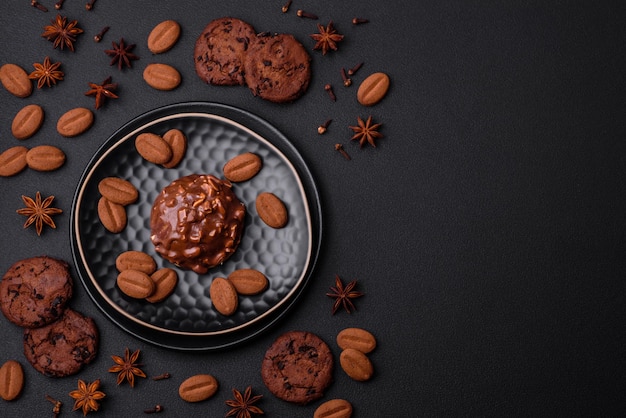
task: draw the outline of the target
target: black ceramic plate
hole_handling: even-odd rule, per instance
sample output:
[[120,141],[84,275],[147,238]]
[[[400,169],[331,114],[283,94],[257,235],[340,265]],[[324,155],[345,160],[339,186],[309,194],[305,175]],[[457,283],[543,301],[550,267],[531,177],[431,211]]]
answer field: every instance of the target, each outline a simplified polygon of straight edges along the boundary
[[[73,256],[81,280],[94,302],[114,323],[135,336],[158,345],[183,350],[204,350],[222,348],[248,340],[270,326],[286,313],[301,293],[312,273],[319,249],[321,237],[321,214],[318,194],[311,173],[293,145],[279,131],[263,120],[243,110],[215,103],[195,102],[171,105],[148,112],[127,123],[107,140],[89,163],[78,185],[72,208],[71,237]],[[160,257],[151,243],[149,221],[153,201],[160,191],[173,180],[192,173],[212,174],[223,179],[222,167],[229,159],[243,152],[254,152],[263,159],[263,169],[250,181],[233,184],[233,189],[247,209],[244,232],[239,248],[225,263],[202,275],[178,268]],[[126,250],[140,250],[152,255],[160,267],[172,267],[178,272],[179,281],[174,293],[161,303],[152,303],[127,297],[116,286],[115,258]],[[263,272],[271,282],[268,290],[257,296],[239,296],[239,308],[233,316],[223,316],[213,308],[209,294],[210,283],[216,277],[224,277],[238,268],[252,268]],[[112,176],[127,179],[139,189],[139,201],[126,207],[129,225],[119,234],[112,234],[103,227],[97,216],[98,184],[101,179]],[[181,129],[188,138],[188,148],[184,160],[175,168],[167,169],[144,160],[136,151],[134,143],[136,136],[143,132],[162,134],[173,128]],[[286,228],[271,229],[260,220],[254,205],[255,198],[261,191],[269,191],[280,197],[288,207],[289,219]]]

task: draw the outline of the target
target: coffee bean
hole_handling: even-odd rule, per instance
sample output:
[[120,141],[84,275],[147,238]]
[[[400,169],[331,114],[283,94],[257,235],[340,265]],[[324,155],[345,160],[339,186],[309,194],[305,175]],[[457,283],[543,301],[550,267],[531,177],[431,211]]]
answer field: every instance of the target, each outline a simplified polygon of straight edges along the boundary
[[373,365],[367,356],[362,352],[352,348],[347,348],[340,353],[340,363],[341,367],[348,376],[357,381],[367,381],[373,376]]
[[177,87],[181,82],[181,76],[177,69],[167,64],[153,63],[146,67],[143,73],[143,77],[148,85],[158,90],[163,90],[165,91],[172,90]]
[[75,137],[87,131],[92,125],[94,121],[94,116],[92,111],[86,108],[75,108],[68,111],[60,117],[57,123],[57,129],[58,133],[65,137]]
[[358,102],[365,106],[370,106],[380,102],[386,94],[389,88],[390,80],[387,74],[380,72],[372,74],[365,79],[363,81],[360,85],[357,92],[357,98]]
[[21,146],[15,146],[10,148],[9,148],[0,154],[0,176],[5,177],[16,175],[27,167],[26,155],[28,151],[28,148]]
[[66,157],[63,151],[55,146],[46,145],[42,145],[32,148],[27,152],[26,157],[27,164],[29,168],[39,171],[52,171],[61,167],[66,162]]
[[208,374],[198,374],[188,378],[181,383],[179,387],[179,395],[184,401],[191,402],[199,402],[211,398],[217,392],[219,384],[213,376]]
[[316,418],[350,418],[352,415],[352,405],[347,401],[343,399],[332,399],[321,404],[315,411],[313,417]]
[[172,157],[172,150],[170,146],[161,136],[151,133],[142,133],[137,136],[135,142],[135,146],[139,154],[148,161],[157,164],[163,164],[169,162]]
[[225,177],[232,182],[240,182],[249,180],[259,172],[262,166],[262,161],[260,157],[253,153],[248,152],[236,156],[226,163],[223,168],[223,172]]
[[140,271],[148,275],[150,275],[156,271],[156,263],[152,256],[141,251],[130,250],[119,254],[116,260],[116,267],[119,272],[127,270],[133,270]]
[[214,307],[220,314],[227,316],[232,315],[237,310],[238,304],[238,296],[234,285],[225,278],[217,277],[211,283],[209,291],[210,297]]
[[9,401],[16,399],[20,394],[24,385],[24,375],[22,367],[20,363],[14,360],[7,360],[0,368],[0,398]]
[[272,193],[264,192],[258,195],[255,202],[256,209],[261,220],[269,226],[273,228],[281,228],[285,226],[288,220],[288,212],[283,202],[277,196]]
[[375,337],[369,332],[360,328],[347,328],[341,331],[340,331],[336,338],[337,343],[341,349],[353,348],[365,354],[369,353],[375,349],[377,343]]
[[178,281],[178,276],[175,270],[168,268],[162,268],[153,273],[150,277],[155,284],[155,290],[151,296],[145,299],[151,303],[157,303],[167,298],[174,290]]
[[97,211],[100,221],[107,230],[112,233],[119,233],[126,227],[127,221],[127,215],[124,206],[111,202],[106,197],[101,197],[98,203]]
[[43,123],[44,119],[44,112],[42,107],[36,104],[32,104],[24,107],[16,114],[12,122],[11,131],[14,137],[20,140],[23,140],[31,137],[39,130]]
[[152,295],[155,289],[155,285],[150,276],[140,271],[134,270],[123,270],[117,277],[117,285],[122,292],[128,296],[137,299],[143,299]]
[[101,195],[107,198],[110,201],[125,206],[135,202],[138,197],[138,191],[134,185],[128,181],[117,177],[108,177],[101,180],[98,184],[98,189]]
[[15,64],[8,63],[1,66],[0,69],[0,81],[7,91],[17,97],[23,98],[31,95],[33,88],[32,83],[28,76],[28,73],[21,67]]
[[166,20],[155,26],[150,33],[147,41],[148,49],[154,54],[159,54],[167,51],[173,47],[179,39],[181,28],[177,22],[173,20]]
[[162,165],[166,168],[172,168],[176,166],[181,162],[185,155],[187,147],[187,139],[183,132],[177,129],[171,129],[164,134],[162,138],[169,144],[172,152],[172,155],[169,161]]
[[251,269],[239,269],[229,273],[228,279],[234,286],[238,294],[245,295],[254,295],[263,292],[268,286],[268,280],[264,274],[257,270]]

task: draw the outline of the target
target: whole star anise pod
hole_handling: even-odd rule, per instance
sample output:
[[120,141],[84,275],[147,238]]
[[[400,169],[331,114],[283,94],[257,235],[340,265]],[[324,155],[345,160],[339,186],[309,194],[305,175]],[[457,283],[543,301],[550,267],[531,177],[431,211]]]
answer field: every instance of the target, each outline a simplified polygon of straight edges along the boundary
[[58,47],[62,50],[66,47],[72,51],[74,51],[74,43],[76,40],[76,36],[84,32],[82,29],[77,26],[78,22],[77,20],[70,21],[65,17],[58,14],[55,19],[51,21],[51,25],[44,26],[44,32],[41,36],[54,43],[53,44],[54,48]]
[[119,385],[126,380],[132,388],[134,386],[135,380],[135,376],[146,378],[146,374],[139,368],[142,365],[136,363],[140,354],[140,349],[137,350],[131,354],[129,349],[126,347],[124,358],[114,355],[110,356],[116,364],[109,368],[108,372],[114,373],[118,373],[117,384]]
[[336,29],[334,28],[332,19],[326,27],[325,27],[320,24],[317,24],[318,29],[319,33],[310,35],[310,37],[317,41],[313,49],[316,50],[321,49],[324,56],[330,49],[337,51],[337,43],[343,40],[344,36],[338,33]]
[[355,132],[351,139],[354,140],[358,140],[361,148],[367,141],[372,147],[376,147],[375,140],[384,136],[377,130],[383,125],[379,123],[372,123],[372,116],[369,116],[365,122],[358,116],[358,126],[349,126],[349,128]]
[[354,280],[350,282],[344,287],[343,283],[338,275],[336,275],[335,282],[335,286],[330,287],[331,292],[325,295],[335,299],[332,310],[333,316],[341,306],[349,313],[356,309],[351,299],[357,298],[363,296],[364,293],[354,290],[358,280]]
[[85,417],[90,411],[97,411],[99,408],[99,401],[103,399],[106,395],[102,392],[98,390],[100,385],[100,379],[98,379],[88,385],[82,380],[78,380],[78,389],[70,392],[69,396],[75,400],[73,410],[81,409]]
[[137,60],[140,58],[131,52],[135,48],[136,44],[125,44],[124,40],[122,37],[119,42],[120,43],[112,42],[112,48],[104,51],[108,56],[112,57],[110,64],[111,66],[117,64],[119,70],[121,70],[123,65],[125,65],[129,68],[133,67],[132,66],[131,60]]
[[107,98],[116,99],[119,97],[113,92],[117,89],[118,83],[111,83],[112,79],[113,78],[109,77],[100,84],[92,83],[88,83],[90,88],[84,95],[91,96],[95,96],[95,108],[98,109],[102,106]]
[[33,64],[35,70],[29,74],[29,79],[37,79],[37,86],[40,90],[45,84],[49,87],[53,84],[55,84],[64,78],[64,73],[57,69],[61,66],[61,62],[52,63],[49,57],[46,56],[42,64],[38,63]]
[[51,216],[62,213],[61,209],[50,207],[55,196],[48,196],[43,202],[39,190],[36,194],[35,200],[27,196],[22,195],[22,199],[26,207],[16,211],[18,214],[28,216],[28,218],[24,224],[24,229],[35,223],[36,232],[38,236],[41,235],[44,224],[49,226],[55,230],[56,226]]
[[226,405],[232,408],[225,416],[226,417],[236,416],[234,418],[251,418],[252,414],[265,414],[259,407],[253,405],[263,397],[263,395],[252,396],[252,387],[248,385],[243,395],[238,390],[234,389],[232,390],[234,399],[225,401]]

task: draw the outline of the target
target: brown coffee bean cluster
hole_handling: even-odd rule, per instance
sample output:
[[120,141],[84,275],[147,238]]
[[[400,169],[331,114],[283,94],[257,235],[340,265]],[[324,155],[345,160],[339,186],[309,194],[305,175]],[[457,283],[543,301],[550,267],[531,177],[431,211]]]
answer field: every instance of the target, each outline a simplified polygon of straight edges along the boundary
[[101,197],[98,202],[97,210],[99,218],[103,226],[111,233],[119,233],[124,230],[127,224],[126,206],[136,201],[138,197],[138,191],[132,183],[123,179],[115,177],[108,177],[103,179],[99,182],[98,187]]
[[28,168],[38,171],[52,171],[58,169],[65,163],[66,159],[65,153],[60,149],[56,147],[48,145],[41,145],[30,149],[23,146],[14,146],[0,153],[0,177],[6,177],[13,176]]
[[135,146],[138,153],[146,160],[152,163],[161,165],[166,168],[172,168],[176,166],[181,162],[185,155],[187,147],[187,139],[184,133],[177,129],[170,129],[163,136],[153,133],[147,132],[139,134],[135,140]]
[[[264,223],[273,228],[282,228],[288,223],[288,212],[286,207],[282,200],[274,194],[269,192],[262,192],[257,197],[255,203],[256,209],[259,216]],[[229,181],[236,182],[241,182],[249,180],[255,176],[262,168],[262,161],[260,157],[253,153],[247,152],[236,156],[229,160],[223,167],[223,174]]]
[[372,377],[374,370],[371,362],[367,355],[376,348],[376,338],[369,332],[360,328],[346,328],[338,334],[336,340],[338,345],[343,350],[340,355],[340,363],[341,367],[348,376],[357,381],[367,381]]
[[[22,140],[28,139],[37,133],[43,124],[45,117],[45,113],[42,107],[36,104],[31,104],[23,107],[13,118],[11,128],[12,135],[17,139]],[[61,135],[68,138],[77,136],[85,132],[93,125],[94,119],[93,112],[87,108],[77,107],[66,112],[57,120],[57,132]]]
[[[31,104],[24,107],[14,116],[11,127],[12,135],[19,140],[25,140],[35,135],[39,130],[44,122],[45,116],[43,108],[36,104]],[[65,137],[73,137],[81,134],[91,127],[93,123],[93,114],[89,109],[83,108],[76,108],[67,112],[58,119],[57,126],[58,133]],[[46,148],[40,148],[36,151],[37,156],[32,155],[32,163],[28,165],[29,167],[39,171],[51,171],[60,167],[65,161],[65,156],[57,147],[46,146]],[[11,176],[17,173],[27,166],[17,164],[18,158],[14,163],[11,168],[6,168],[1,171],[12,173]],[[14,152],[21,149],[12,146],[12,151],[3,157],[9,159],[18,156]],[[8,174],[0,174],[5,176]]]
[[[147,65],[143,73],[143,80],[151,87],[158,90],[167,91],[172,90],[179,86],[182,80],[179,71],[171,65],[159,63],[152,63]],[[177,42],[180,36],[181,28],[177,21],[171,20],[166,20],[156,25],[149,34],[147,42],[148,48],[153,54],[161,54],[171,49]]]
[[141,251],[130,250],[120,254],[116,259],[116,267],[119,272],[116,282],[119,289],[127,296],[137,299],[144,299],[151,303],[159,302],[165,299],[174,291],[178,281],[178,276],[175,270],[168,268],[157,269],[156,261],[148,254]]
[[241,269],[231,272],[227,278],[217,277],[212,281],[209,291],[211,300],[216,310],[223,315],[228,316],[234,314],[238,307],[238,295],[256,295],[266,290],[269,284],[268,280],[264,274],[254,269]]

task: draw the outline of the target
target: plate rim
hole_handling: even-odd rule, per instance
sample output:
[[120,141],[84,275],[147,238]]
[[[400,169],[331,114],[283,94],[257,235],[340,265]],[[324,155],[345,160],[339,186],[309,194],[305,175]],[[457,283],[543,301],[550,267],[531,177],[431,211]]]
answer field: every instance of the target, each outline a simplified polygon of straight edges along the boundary
[[[311,278],[320,253],[322,238],[322,218],[320,196],[310,169],[293,143],[275,126],[251,112],[237,107],[220,103],[200,101],[191,101],[170,104],[152,109],[132,118],[118,128],[107,138],[90,158],[81,175],[73,196],[70,224],[70,239],[73,261],[83,286],[94,303],[116,326],[144,341],[164,347],[181,350],[204,350],[225,348],[249,340],[273,325],[289,311],[300,297]],[[307,220],[310,230],[307,246],[307,257],[301,277],[291,290],[275,305],[267,311],[252,320],[228,329],[198,333],[165,329],[133,318],[102,292],[86,265],[85,258],[82,254],[78,213],[80,209],[80,201],[86,186],[98,165],[109,153],[128,140],[139,131],[168,119],[176,119],[179,115],[185,117],[206,115],[207,119],[225,122],[245,131],[274,149],[289,165],[296,178],[307,212]],[[245,123],[250,121],[269,131],[279,139],[280,144],[275,143]],[[232,118],[230,114],[248,120],[244,122]]]

